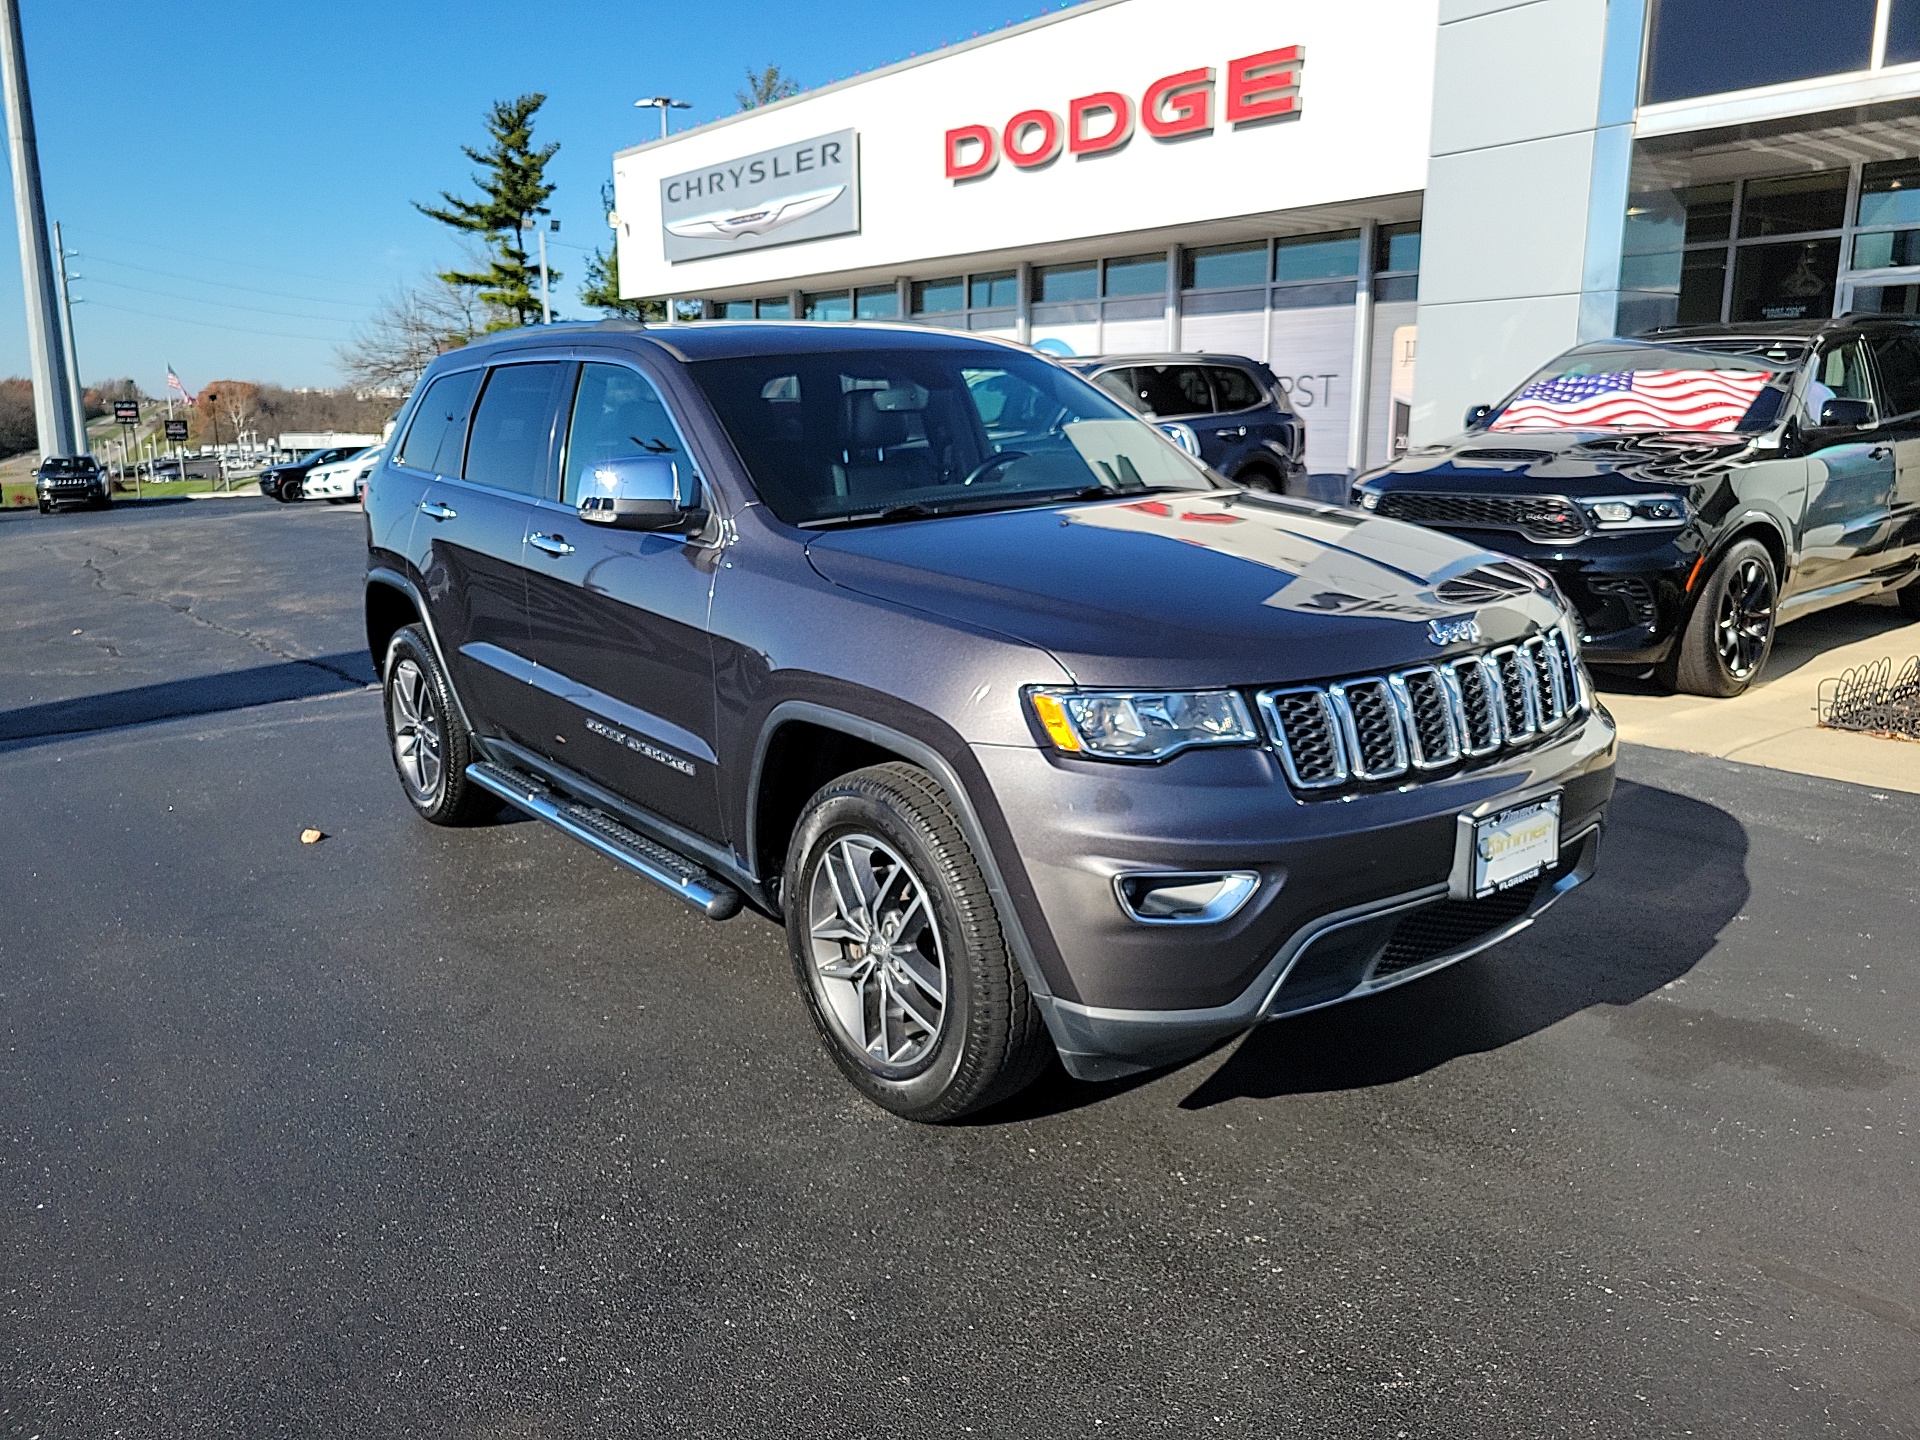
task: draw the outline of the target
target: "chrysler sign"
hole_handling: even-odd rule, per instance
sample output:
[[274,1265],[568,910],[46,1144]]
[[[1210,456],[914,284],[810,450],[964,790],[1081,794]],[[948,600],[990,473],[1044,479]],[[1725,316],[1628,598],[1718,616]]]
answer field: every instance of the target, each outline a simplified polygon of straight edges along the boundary
[[1098,91],[1069,100],[1064,116],[1049,108],[1027,109],[1015,114],[999,129],[980,124],[960,126],[945,132],[945,172],[948,179],[957,182],[977,179],[993,172],[1002,156],[1016,168],[1031,169],[1051,164],[1064,151],[1077,160],[1118,150],[1132,142],[1137,128],[1157,141],[1172,142],[1214,131],[1217,115],[1234,128],[1297,118],[1301,114],[1300,74],[1304,64],[1304,46],[1294,45],[1228,60],[1222,77],[1211,65],[1173,73],[1152,82],[1138,98],[1116,91]]
[[858,231],[860,226],[856,131],[848,129],[667,177],[660,182],[664,253],[668,262],[696,259]]

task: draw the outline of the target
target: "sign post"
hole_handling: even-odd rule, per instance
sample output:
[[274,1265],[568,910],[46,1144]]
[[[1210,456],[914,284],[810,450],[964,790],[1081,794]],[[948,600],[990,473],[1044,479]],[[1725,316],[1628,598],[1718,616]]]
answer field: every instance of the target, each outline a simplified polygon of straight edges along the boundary
[[[137,400],[116,400],[113,404],[114,420],[123,428],[125,436],[122,447],[122,478],[124,481],[125,458],[127,450],[131,448],[133,439],[139,420],[139,405]],[[140,498],[140,477],[135,467],[136,499]]]

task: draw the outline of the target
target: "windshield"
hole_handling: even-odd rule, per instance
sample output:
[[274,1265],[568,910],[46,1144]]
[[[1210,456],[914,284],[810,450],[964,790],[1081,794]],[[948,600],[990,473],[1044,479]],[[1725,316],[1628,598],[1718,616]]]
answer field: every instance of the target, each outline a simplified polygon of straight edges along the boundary
[[1496,431],[1576,430],[1750,432],[1766,429],[1780,414],[1795,371],[1806,356],[1806,346],[1789,342],[1732,341],[1678,346],[1621,343],[1580,347],[1548,365],[1518,391],[1491,417],[1489,428]]
[[995,509],[1087,496],[1212,488],[1212,478],[1156,431],[1081,379],[1038,357],[998,348],[870,350],[703,361],[689,367],[741,455],[761,498],[786,523],[813,524]]

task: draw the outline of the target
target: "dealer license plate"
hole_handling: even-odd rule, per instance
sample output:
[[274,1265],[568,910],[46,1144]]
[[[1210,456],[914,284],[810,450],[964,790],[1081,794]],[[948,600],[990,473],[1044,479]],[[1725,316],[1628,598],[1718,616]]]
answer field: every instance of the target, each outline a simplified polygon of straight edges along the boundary
[[1561,797],[1557,794],[1494,814],[1473,823],[1470,848],[1466,857],[1470,865],[1470,894],[1477,898],[1503,890],[1540,874],[1558,861]]

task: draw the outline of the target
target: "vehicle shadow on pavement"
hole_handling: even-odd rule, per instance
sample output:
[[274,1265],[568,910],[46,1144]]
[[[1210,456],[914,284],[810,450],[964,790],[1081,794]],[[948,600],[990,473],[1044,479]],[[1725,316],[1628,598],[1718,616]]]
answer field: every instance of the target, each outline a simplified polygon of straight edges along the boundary
[[0,744],[9,749],[29,748],[34,743],[112,728],[228,711],[293,700],[308,699],[360,689],[376,683],[372,664],[365,651],[350,651],[182,680],[162,682],[93,695],[0,711]]
[[1250,1033],[1231,1056],[1181,1103],[1195,1110],[1228,1100],[1359,1089],[1402,1081],[1466,1055],[1499,1049],[1595,1005],[1627,1006],[1687,973],[1706,955],[1749,899],[1747,832],[1733,814],[1668,790],[1621,781],[1616,795],[1597,873],[1519,937],[1437,974],[1376,996],[1266,1025]]

